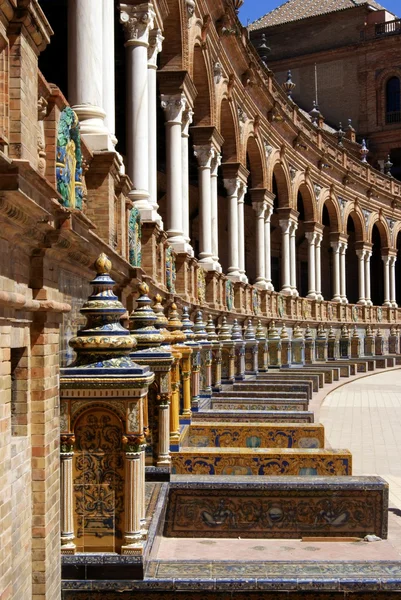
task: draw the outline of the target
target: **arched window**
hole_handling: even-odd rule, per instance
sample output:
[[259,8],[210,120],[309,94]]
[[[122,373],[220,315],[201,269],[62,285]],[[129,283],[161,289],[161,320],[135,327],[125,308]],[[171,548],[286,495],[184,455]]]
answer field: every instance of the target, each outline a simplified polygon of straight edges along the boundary
[[387,82],[386,87],[386,123],[397,123],[401,122],[401,104],[400,83],[400,79],[394,76],[390,78]]

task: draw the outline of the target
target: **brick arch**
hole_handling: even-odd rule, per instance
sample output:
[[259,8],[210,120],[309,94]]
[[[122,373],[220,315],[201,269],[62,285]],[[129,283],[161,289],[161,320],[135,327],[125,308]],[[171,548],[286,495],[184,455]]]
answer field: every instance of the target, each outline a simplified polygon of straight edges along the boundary
[[394,248],[397,248],[398,242],[398,237],[401,233],[401,222],[396,222],[394,226],[393,234],[393,238]]
[[186,9],[184,3],[177,0],[169,2],[169,12],[167,16],[163,21],[163,33],[164,39],[163,46],[163,50],[160,54],[160,69],[184,69],[188,67],[185,60],[185,48],[188,48],[188,39],[188,35],[186,31],[187,28],[183,26],[185,16],[182,12]]
[[304,209],[305,217],[305,221],[311,221],[315,222],[317,218],[316,206],[314,198],[314,193],[311,187],[305,178],[304,174],[302,174],[294,181],[293,188],[293,194],[292,205],[294,209],[297,209],[298,192],[301,195]]
[[355,232],[355,241],[366,241],[366,229],[364,219],[362,214],[358,209],[354,207],[350,207],[346,212],[344,216],[344,233],[347,233],[347,227],[348,219],[350,216],[354,224]]
[[266,179],[265,178],[263,154],[256,139],[253,134],[248,136],[246,147],[246,154],[249,164],[250,176],[252,180],[252,188],[262,188],[266,187],[265,183]]
[[278,190],[278,195],[277,202],[279,208],[290,207],[290,189],[291,191],[290,179],[287,165],[283,160],[279,158],[279,153],[277,153],[277,159],[273,162],[268,170],[268,189],[273,191],[273,177],[275,178]]
[[318,220],[320,224],[323,224],[323,209],[325,205],[327,208],[330,220],[330,230],[333,232],[339,232],[343,231],[344,226],[342,220],[337,199],[331,194],[329,190],[321,191],[322,196],[319,200],[318,215]]
[[376,86],[377,110],[378,119],[381,124],[385,124],[386,120],[386,88],[388,80],[393,77],[397,77],[401,82],[401,67],[389,67],[382,72],[375,82]]
[[214,101],[213,86],[211,83],[211,73],[206,51],[198,44],[194,46],[193,59],[193,79],[197,92],[194,107],[194,112],[193,125],[209,126],[214,124],[215,105]]
[[391,238],[390,232],[386,222],[381,217],[378,213],[374,213],[370,219],[368,230],[368,241],[372,244],[372,239],[373,229],[374,225],[376,225],[380,234],[381,246],[382,249],[392,247]]
[[239,140],[239,135],[237,122],[233,115],[232,104],[227,98],[223,98],[220,107],[220,125],[219,129],[224,140],[222,150],[223,162],[238,162],[239,158],[238,154]]

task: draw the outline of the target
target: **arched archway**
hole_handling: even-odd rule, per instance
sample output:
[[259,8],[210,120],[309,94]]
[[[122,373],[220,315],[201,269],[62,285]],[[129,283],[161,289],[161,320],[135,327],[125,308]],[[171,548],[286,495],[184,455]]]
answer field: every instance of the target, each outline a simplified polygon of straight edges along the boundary
[[250,282],[254,282],[257,276],[257,243],[258,245],[256,226],[256,214],[253,205],[253,199],[255,196],[255,191],[264,187],[264,176],[262,158],[260,150],[255,138],[252,135],[248,137],[246,151],[246,167],[249,172],[247,184],[247,191],[244,198],[244,244],[245,266],[245,272]]
[[[309,263],[308,249],[309,245],[306,237],[306,233],[315,227],[315,211],[311,192],[304,181],[299,187],[296,196],[298,216],[298,227],[296,233],[296,263],[297,267],[296,280],[299,293],[302,297],[307,297],[309,290],[309,271],[311,267]],[[311,268],[315,269],[314,264]]]
[[323,226],[323,235],[321,245],[321,271],[324,275],[321,279],[321,292],[324,300],[332,300],[334,296],[334,287],[333,283],[334,275],[333,250],[331,246],[331,242],[334,235],[338,235],[341,230],[341,219],[335,198],[328,194],[321,207],[319,221]]
[[374,282],[371,288],[371,297],[373,305],[382,305],[384,301],[384,272],[382,254],[382,250],[385,245],[385,236],[380,225],[379,220],[372,226],[371,237],[372,248],[371,265],[371,281]]
[[290,187],[286,172],[281,164],[278,161],[273,168],[271,188],[274,195],[273,212],[271,219],[271,277],[273,286],[276,291],[280,291],[282,284],[282,272],[281,268],[282,246],[282,232],[279,222],[280,220],[279,209],[284,208],[290,208]]

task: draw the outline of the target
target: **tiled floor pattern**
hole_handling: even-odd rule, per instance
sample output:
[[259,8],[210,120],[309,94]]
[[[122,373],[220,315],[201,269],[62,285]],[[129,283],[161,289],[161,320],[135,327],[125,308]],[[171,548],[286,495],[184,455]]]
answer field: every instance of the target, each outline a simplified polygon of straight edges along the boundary
[[356,380],[330,393],[321,405],[319,421],[325,426],[327,440],[330,446],[350,449],[353,456],[353,475],[380,475],[390,483],[390,507],[401,509],[401,369],[396,369]]

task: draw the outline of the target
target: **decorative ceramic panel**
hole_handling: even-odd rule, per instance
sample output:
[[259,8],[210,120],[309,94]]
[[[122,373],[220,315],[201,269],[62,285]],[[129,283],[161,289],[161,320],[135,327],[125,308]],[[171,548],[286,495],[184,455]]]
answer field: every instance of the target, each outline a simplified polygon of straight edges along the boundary
[[133,207],[130,212],[129,223],[129,260],[130,264],[134,267],[141,267],[141,219],[139,211],[136,207]]
[[66,107],[61,114],[58,129],[57,146],[56,169],[57,190],[62,198],[61,202],[65,207],[82,209],[83,192],[82,179],[82,159],[81,144],[78,118],[76,114],[70,107]]

